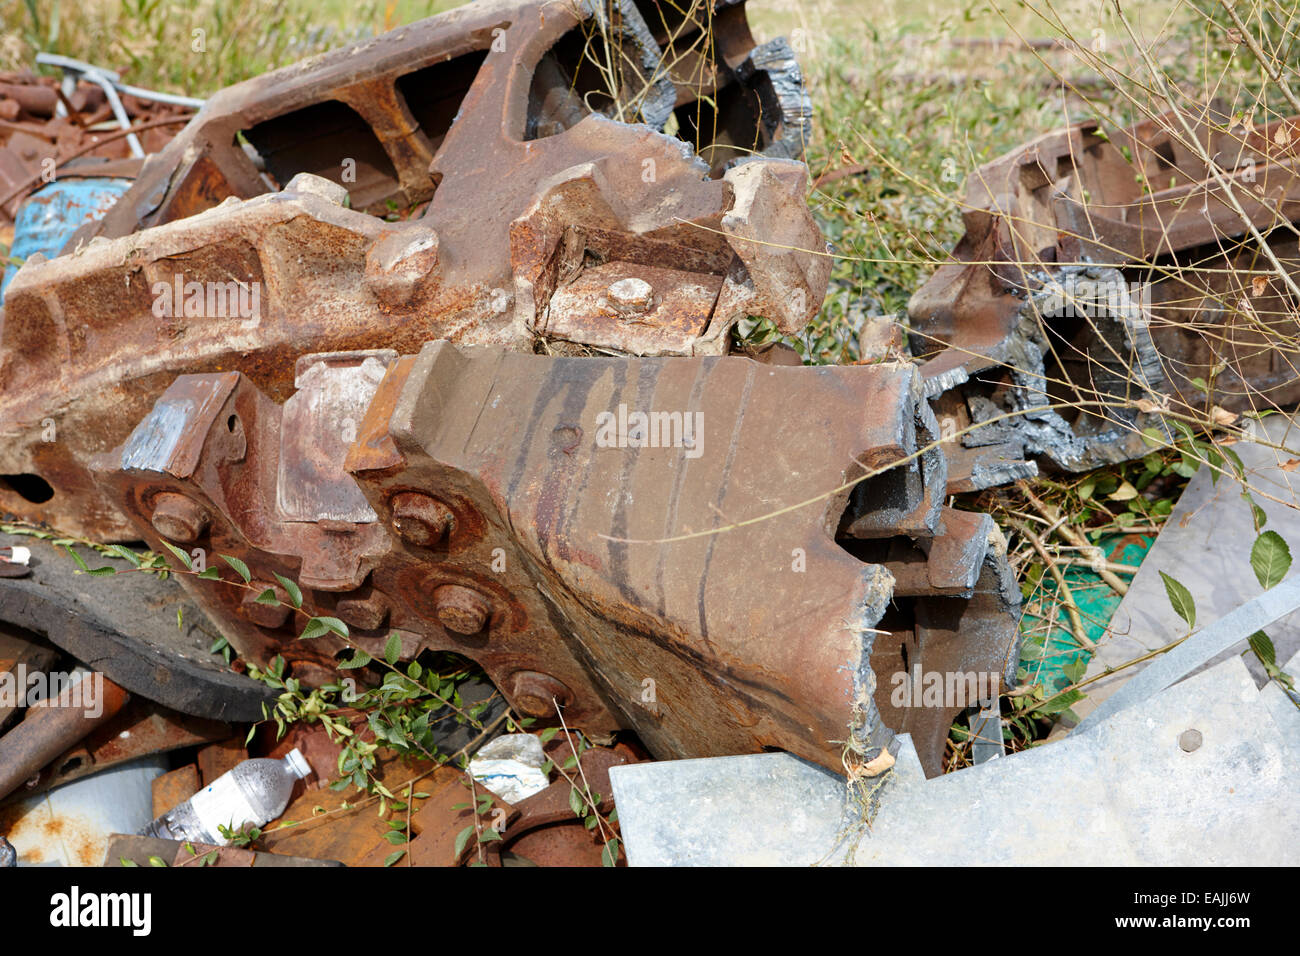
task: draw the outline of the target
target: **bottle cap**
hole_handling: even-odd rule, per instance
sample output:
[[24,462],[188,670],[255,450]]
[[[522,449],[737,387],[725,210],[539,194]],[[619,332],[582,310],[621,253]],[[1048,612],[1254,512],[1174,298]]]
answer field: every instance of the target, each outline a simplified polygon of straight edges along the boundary
[[306,760],[299,750],[295,748],[284,759],[291,771],[300,779],[305,778],[314,772],[310,765]]

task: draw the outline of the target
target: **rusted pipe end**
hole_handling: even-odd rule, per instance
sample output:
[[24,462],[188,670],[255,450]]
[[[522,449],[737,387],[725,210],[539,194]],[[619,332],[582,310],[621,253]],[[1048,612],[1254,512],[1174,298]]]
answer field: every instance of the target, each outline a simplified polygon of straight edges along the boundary
[[[240,612],[247,620],[259,626],[274,629],[283,626],[291,613],[291,609],[285,602],[287,595],[278,588],[268,583],[254,580],[251,590],[246,591],[241,603]],[[257,602],[258,597],[269,589],[273,591],[280,603],[275,605]]]
[[382,593],[372,591],[368,596],[342,598],[337,601],[335,612],[338,617],[350,626],[362,630],[373,630],[383,627],[390,613],[390,604]]

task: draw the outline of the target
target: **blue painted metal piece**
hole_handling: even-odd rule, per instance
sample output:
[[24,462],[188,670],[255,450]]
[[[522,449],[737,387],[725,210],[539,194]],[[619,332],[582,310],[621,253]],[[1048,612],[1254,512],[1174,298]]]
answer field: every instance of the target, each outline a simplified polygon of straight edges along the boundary
[[[23,260],[38,252],[50,257],[57,254],[76,230],[86,222],[102,218],[131,184],[131,180],[119,178],[65,178],[48,184],[31,195],[20,207],[15,218],[14,240],[10,253],[12,257]],[[9,265],[5,270],[0,286],[0,303],[3,303],[4,291],[18,270],[18,265]]]

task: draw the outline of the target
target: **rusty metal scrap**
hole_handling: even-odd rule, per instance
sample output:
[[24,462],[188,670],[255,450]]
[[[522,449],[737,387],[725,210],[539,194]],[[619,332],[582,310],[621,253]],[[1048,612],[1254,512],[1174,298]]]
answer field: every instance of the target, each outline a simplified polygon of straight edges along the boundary
[[97,673],[89,673],[63,687],[59,694],[30,705],[23,719],[0,739],[0,799],[6,797],[35,776],[53,760],[80,741],[96,728],[112,719],[126,704],[128,696],[124,690]]
[[[837,767],[845,740],[864,750],[883,745],[908,716],[882,722],[889,681],[872,672],[872,635],[886,613],[902,615],[895,633],[927,669],[969,664],[1005,676],[1014,662],[1016,594],[989,524],[943,508],[944,460],[929,445],[938,434],[912,367],[903,365],[839,368],[770,367],[742,358],[554,358],[436,341],[413,357],[371,352],[303,357],[298,363],[300,391],[279,406],[240,373],[181,376],[119,448],[93,459],[94,478],[145,539],[238,556],[253,572],[253,590],[186,579],[185,585],[245,658],[263,663],[278,654],[306,683],[325,683],[346,643],[333,635],[303,642],[290,606],[270,607],[254,599],[281,574],[302,584],[305,613],[341,618],[351,627],[350,644],[378,656],[390,632],[401,636],[403,658],[430,649],[454,651],[478,662],[520,715],[551,719],[559,702],[569,721],[595,734],[631,727],[658,756],[698,756],[779,747]],[[923,558],[897,558],[877,548],[901,537],[920,542]],[[896,462],[904,463],[848,491],[848,479]],[[920,744],[936,767],[945,733]],[[725,520],[751,519],[770,507],[778,513],[734,529]],[[780,514],[780,507],[829,495],[807,507]],[[642,700],[647,678],[655,686],[654,704]],[[849,554],[854,547],[870,550],[873,564]]]
[[[897,701],[897,677],[915,670],[1014,674],[1019,596],[992,520],[945,507],[949,471],[922,378],[910,364],[807,368],[777,348],[755,359],[730,353],[733,324],[757,315],[794,334],[819,311],[830,275],[825,243],[805,202],[810,111],[797,64],[784,41],[755,46],[738,2],[549,5],[532,0],[486,0],[218,92],[102,219],[81,228],[58,257],[31,256],[9,284],[0,336],[0,510],[88,537],[236,556],[251,570],[249,587],[181,575],[180,584],[245,660],[264,665],[278,655],[307,687],[330,682],[349,646],[379,657],[395,633],[404,659],[446,650],[477,661],[517,714],[604,734],[630,729],[660,759],[782,749],[841,770],[846,748],[871,757],[909,731],[928,773],[940,773],[949,724],[971,701],[922,708]],[[36,607],[61,622],[75,610],[20,580],[0,593],[0,607]],[[307,615],[341,619],[351,633],[298,640]],[[222,687],[223,717],[249,702],[243,687]],[[618,53],[603,74],[587,52],[595,41]],[[302,587],[298,610],[278,575]]]
[[[9,287],[0,351],[0,508],[100,540],[120,539],[128,527],[88,480],[84,461],[121,441],[175,374],[221,368],[242,371],[277,400],[290,392],[297,355],[376,345],[408,353],[433,338],[531,348],[536,340],[558,340],[637,354],[718,354],[727,350],[730,326],[748,315],[765,315],[787,332],[802,327],[820,306],[830,273],[823,242],[803,199],[807,169],[787,158],[743,160],[749,151],[796,155],[806,137],[806,110],[784,122],[780,104],[797,105],[798,69],[768,49],[755,65],[741,6],[723,6],[707,34],[676,23],[672,43],[698,52],[717,104],[741,98],[713,140],[700,133],[692,143],[590,111],[544,138],[527,138],[531,65],[545,59],[564,77],[585,61],[559,58],[570,35],[583,36],[600,25],[549,5],[484,2],[229,88],[213,97],[186,130],[156,156],[107,216],[73,236],[74,255],[29,258]],[[346,171],[361,135],[352,126],[322,123],[313,109],[326,103],[357,111],[361,131],[374,130],[395,172],[386,180],[363,162],[354,182]],[[397,196],[403,203],[430,200],[420,218],[392,223],[357,210],[382,209]],[[234,138],[240,129],[267,154],[265,177]],[[778,104],[745,113],[745,96],[771,88]],[[674,116],[704,108],[679,85]],[[735,148],[711,165],[695,153],[722,150],[726,140]],[[331,164],[323,137],[349,153]],[[441,82],[454,65],[460,86]],[[619,300],[627,286],[647,290]]]
[[[752,154],[797,158],[808,138],[810,109],[797,63],[785,43],[754,44],[741,2],[700,0],[685,5],[629,2],[556,4],[529,0],[492,0],[463,7],[222,90],[208,101],[192,125],[149,162],[134,192],[90,234],[114,237],[192,215],[231,196],[249,198],[282,187],[299,173],[310,172],[349,187],[354,208],[382,214],[428,200],[427,223],[467,255],[474,246],[458,242],[454,223],[491,222],[499,211],[519,208],[518,188],[530,194],[534,184],[574,163],[569,134],[592,115],[675,131],[716,175]],[[642,175],[644,155],[628,153]],[[483,254],[505,262],[500,247]]]
[[[1294,353],[1285,346],[1298,331],[1289,292],[1270,270],[1252,228],[1292,276],[1300,275],[1291,223],[1300,218],[1295,118],[1250,128],[1237,126],[1213,103],[1194,118],[1195,141],[1214,162],[1207,165],[1172,113],[1111,133],[1092,121],[1041,137],[972,173],[964,206],[965,234],[952,256],[916,294],[908,305],[918,351],[928,356],[922,372],[953,430],[992,422],[949,444],[953,491],[984,487],[1034,473],[1036,455],[1060,470],[1079,471],[1144,454],[1143,428],[1163,428],[1159,413],[1140,410],[1138,400],[1198,409],[1207,400],[1197,381],[1210,383],[1212,402],[1236,413],[1300,400]],[[1041,409],[1053,403],[1075,408]]]
[[[90,81],[69,82],[67,93],[60,90],[58,80],[29,73],[0,73],[0,227],[12,226],[19,205],[33,191],[56,176],[111,175],[133,178],[140,170],[141,160],[134,157],[102,87]],[[153,102],[125,93],[119,102],[144,151],[157,152],[182,128],[192,110],[177,105]]]

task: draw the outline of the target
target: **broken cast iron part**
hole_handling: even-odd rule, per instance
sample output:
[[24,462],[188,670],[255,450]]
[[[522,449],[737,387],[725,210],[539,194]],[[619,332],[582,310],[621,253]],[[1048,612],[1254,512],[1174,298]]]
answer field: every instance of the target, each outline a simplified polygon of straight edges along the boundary
[[[784,40],[757,46],[749,31],[742,2],[698,0],[683,5],[641,1],[550,3],[533,0],[482,0],[229,87],[210,97],[192,124],[161,152],[149,158],[140,180],[114,211],[79,237],[115,237],[196,214],[232,196],[246,199],[284,186],[297,174],[310,172],[349,188],[354,208],[380,214],[432,200],[422,218],[468,255],[473,246],[457,244],[453,222],[490,220],[517,178],[525,188],[541,179],[527,167],[565,150],[563,135],[590,115],[677,131],[681,146],[704,157],[716,176],[740,159],[758,155],[798,159],[808,139],[811,110],[798,65]],[[504,263],[500,248],[482,251]],[[647,171],[635,155],[637,174]]]
[[[1261,264],[1261,253],[1218,180],[1229,180],[1248,218],[1293,276],[1300,276],[1291,223],[1300,219],[1300,190],[1294,117],[1247,130],[1235,125],[1213,103],[1196,118],[1196,138],[1218,165],[1211,169],[1188,146],[1172,113],[1108,134],[1094,120],[1041,137],[974,172],[967,181],[963,240],[909,304],[914,349],[927,357],[922,370],[947,434],[995,418],[1000,420],[947,444],[951,491],[974,490],[1033,474],[1038,455],[1055,469],[1077,472],[1146,454],[1143,429],[1166,429],[1158,412],[1139,412],[1137,401],[1204,408],[1208,396],[1194,382],[1211,382],[1212,402],[1237,413],[1300,400],[1300,380],[1294,375],[1295,354],[1278,345],[1298,330],[1286,289]],[[1228,314],[1245,308],[1257,321],[1233,320]],[[1265,278],[1262,289],[1251,284],[1252,270]],[[1053,403],[1076,407],[1024,412]]]
[[[876,641],[895,641],[928,670],[976,669],[1009,677],[1018,644],[1016,593],[988,520],[943,509],[943,457],[929,450],[938,432],[911,366],[777,368],[742,358],[557,358],[435,341],[414,357],[370,352],[303,357],[298,364],[300,391],[279,406],[239,373],[181,376],[120,448],[94,459],[95,479],[153,548],[163,548],[152,510],[178,494],[210,517],[197,546],[246,562],[254,589],[186,578],[181,582],[244,657],[260,664],[279,654],[308,685],[327,681],[348,645],[379,656],[390,632],[400,635],[403,659],[428,649],[453,651],[478,662],[519,713],[546,719],[561,705],[567,722],[595,734],[633,728],[657,757],[686,757],[782,748],[837,768],[845,745],[871,752],[889,742],[891,730],[925,726],[926,765],[937,772],[954,707],[932,715],[895,706],[889,672],[873,672]],[[274,621],[251,614],[247,596],[276,585],[275,573],[300,582],[304,614],[345,619],[351,636],[296,640],[302,621],[285,613]],[[846,551],[901,537],[920,550],[867,563]],[[351,609],[380,604],[388,611],[377,629]],[[901,462],[864,483],[865,498],[844,487],[856,476]],[[895,634],[876,634],[886,614],[898,619]],[[325,389],[322,367],[341,380]]]

